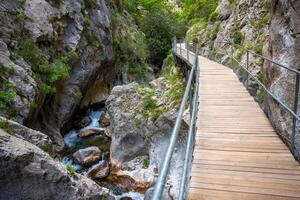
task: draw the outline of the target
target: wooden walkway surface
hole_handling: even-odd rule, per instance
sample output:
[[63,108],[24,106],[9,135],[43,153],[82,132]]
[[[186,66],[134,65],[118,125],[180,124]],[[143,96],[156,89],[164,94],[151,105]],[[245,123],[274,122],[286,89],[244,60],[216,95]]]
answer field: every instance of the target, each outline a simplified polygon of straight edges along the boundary
[[259,106],[249,94],[232,70],[224,66],[203,57],[199,57],[200,67],[200,101],[197,125],[198,129],[191,172],[191,179],[189,184],[188,199],[193,200],[291,200],[300,199],[300,167],[297,161],[295,161],[289,150],[277,135],[271,125],[267,118]]

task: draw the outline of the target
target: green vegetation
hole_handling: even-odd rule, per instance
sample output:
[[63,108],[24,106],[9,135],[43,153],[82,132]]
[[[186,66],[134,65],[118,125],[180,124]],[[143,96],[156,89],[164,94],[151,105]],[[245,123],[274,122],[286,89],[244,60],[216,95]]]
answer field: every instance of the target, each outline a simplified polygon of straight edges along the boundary
[[76,59],[78,56],[75,51],[69,51],[56,56],[50,48],[40,49],[32,40],[26,39],[20,42],[20,46],[18,49],[14,49],[13,53],[13,57],[22,56],[25,60],[31,64],[32,68],[35,73],[35,78],[38,84],[38,86],[41,92],[46,94],[51,93],[56,93],[56,88],[55,83],[69,76],[70,68],[68,63],[72,59]]
[[101,199],[102,200],[107,200],[108,193],[107,195],[107,193],[103,193]]
[[219,13],[215,11],[211,13],[208,19],[208,21],[214,22],[214,21],[218,20],[219,16]]
[[114,13],[112,20],[112,27],[114,31],[113,38],[113,42],[119,56],[117,58],[117,66],[119,67],[119,71],[125,72],[131,76],[137,78],[135,79],[140,79],[147,80],[146,74],[148,66],[147,61],[149,57],[149,53],[144,33],[138,30],[136,26],[133,26],[134,23],[132,18],[121,13]]
[[214,13],[214,12],[218,4],[218,0],[182,0],[181,3],[182,9],[183,7],[182,15],[186,21],[191,22],[195,19],[204,19],[202,20],[207,21],[210,19],[215,19],[216,21],[218,13]]
[[0,129],[1,129],[6,132],[10,134],[12,134],[12,129],[11,129],[8,121],[4,120],[0,120]]
[[69,174],[74,175],[75,175],[76,172],[74,168],[71,164],[67,164],[66,167],[67,170]]
[[[4,76],[0,76],[0,111],[6,110],[9,114],[10,116],[14,116],[16,111],[12,110],[11,104],[17,95],[17,94],[15,90],[15,86],[14,85],[10,83],[8,79],[4,78]],[[14,74],[14,68],[12,67],[7,67],[1,66],[0,71],[1,74],[4,75],[9,76]]]
[[238,31],[234,33],[233,36],[233,40],[234,44],[240,45],[240,43],[241,45],[244,39],[244,34]]
[[91,23],[90,19],[86,16],[85,16],[83,20],[83,22],[84,26],[89,27]]
[[[182,78],[183,76],[180,70],[175,66],[175,62],[172,54],[169,54],[164,61],[164,68],[161,76],[165,78],[167,85],[168,83],[168,88],[165,92],[161,93],[156,91],[155,89],[150,86],[141,87],[137,88],[138,92],[142,97],[143,107],[141,113],[145,116],[151,117],[154,122],[160,115],[173,109],[177,109],[179,108],[184,91],[185,87],[185,80]],[[163,103],[162,105],[158,105],[157,99],[160,99]],[[137,126],[140,122],[136,122]]]
[[176,10],[175,5],[164,0],[125,0],[124,3],[125,10],[127,10],[131,15],[141,31],[145,34],[145,43],[150,54],[148,59],[150,63],[158,67],[161,67],[162,61],[167,55],[172,43],[172,39],[175,35],[179,38],[184,37],[187,28],[180,15]]
[[150,163],[149,164],[150,160],[149,162],[149,156],[145,156],[143,160],[143,168],[146,169],[148,168]]

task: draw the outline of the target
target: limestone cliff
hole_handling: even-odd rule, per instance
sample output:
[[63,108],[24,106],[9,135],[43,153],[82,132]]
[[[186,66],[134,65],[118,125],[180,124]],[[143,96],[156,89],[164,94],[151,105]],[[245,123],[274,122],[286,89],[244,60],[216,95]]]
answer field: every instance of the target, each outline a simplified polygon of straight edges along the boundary
[[[134,46],[140,46],[135,37],[141,35],[130,18],[123,10],[121,2],[117,1],[95,0],[14,0],[10,1],[6,0],[0,2],[0,19],[1,23],[0,38],[0,65],[1,69],[0,114],[6,117],[25,124],[30,127],[43,132],[50,136],[57,151],[61,151],[64,147],[61,133],[68,128],[71,120],[80,107],[104,101],[107,97],[112,86],[117,81],[116,74],[124,72],[122,63],[125,63],[128,56],[123,60],[117,59],[116,54],[118,54],[118,58],[127,53],[134,62],[143,63],[143,59]],[[124,52],[120,51],[122,45],[127,48]],[[119,24],[127,24],[122,26]]]
[[[300,2],[296,0],[272,0],[270,5],[271,9],[271,17],[269,47],[267,53],[266,53],[268,57],[277,62],[294,69],[300,69],[300,56],[299,58],[300,50]],[[266,75],[266,84],[277,97],[291,108],[293,109],[295,89],[295,74],[274,65],[266,65],[264,70]],[[292,123],[291,115],[279,107],[280,106],[269,98],[267,100],[267,111],[274,126],[283,137],[285,141],[288,141],[291,135]],[[296,155],[299,159],[300,146],[299,123],[298,124],[296,134]],[[300,110],[298,105],[298,114]]]

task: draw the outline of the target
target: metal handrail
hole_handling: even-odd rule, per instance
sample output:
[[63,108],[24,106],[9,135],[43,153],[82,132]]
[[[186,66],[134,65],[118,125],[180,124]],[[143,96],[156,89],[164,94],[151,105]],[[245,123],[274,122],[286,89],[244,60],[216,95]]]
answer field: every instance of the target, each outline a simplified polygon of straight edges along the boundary
[[[160,200],[162,196],[166,181],[170,165],[171,158],[174,151],[177,140],[180,130],[184,112],[188,99],[190,99],[190,109],[191,115],[190,117],[189,128],[187,146],[183,171],[182,176],[180,192],[181,199],[183,199],[185,194],[186,177],[188,176],[189,164],[191,162],[191,158],[192,148],[194,143],[195,131],[196,130],[195,126],[195,122],[198,110],[197,106],[198,102],[198,90],[199,86],[198,85],[199,81],[197,80],[193,83],[195,77],[199,78],[198,61],[198,51],[194,54],[195,58],[194,63],[189,73],[189,75],[183,98],[180,107],[173,130],[171,136],[169,145],[165,157],[164,155],[164,160],[162,164],[158,179],[157,179],[153,195],[151,200]],[[173,45],[173,52],[178,55],[183,59],[189,64],[189,56],[190,50],[181,48],[181,42],[179,49],[179,55],[177,52],[177,43],[175,38]],[[182,54],[182,50],[186,50],[187,54],[187,59],[184,58]],[[192,92],[192,84],[196,84],[195,85],[194,95]]]
[[288,70],[296,74],[299,74],[300,76],[300,71],[294,69],[297,67],[292,66],[288,67],[282,64],[272,60],[264,56],[254,52],[251,50],[241,45],[233,43],[234,42],[227,41],[225,42],[221,41],[219,42],[215,42],[217,43],[230,44],[228,45],[236,46],[240,47],[244,49],[251,54],[252,54],[263,59],[268,61],[274,64],[275,64],[275,65]]
[[[204,49],[205,51],[209,51],[218,54],[226,55],[230,57],[232,59],[247,73],[246,88],[248,89],[248,83],[249,77],[247,76],[251,76],[261,87],[268,96],[269,96],[276,102],[285,110],[292,116],[293,121],[291,138],[290,139],[282,135],[280,136],[285,138],[286,142],[290,144],[291,151],[296,160],[300,159],[294,155],[296,154],[295,150],[296,150],[295,144],[296,132],[296,126],[298,121],[299,123],[300,119],[300,118],[297,112],[298,108],[299,93],[300,73],[300,71],[294,69],[281,64],[274,61],[270,59],[251,51],[252,50],[246,49],[247,56],[246,63],[246,67],[241,64],[234,56],[227,53],[222,52],[218,51],[214,51],[209,49]],[[294,102],[293,109],[290,108],[273,94],[255,75],[253,75],[249,69],[249,53],[259,57],[272,63],[291,72],[295,73],[296,76],[295,87]],[[225,42],[219,42],[222,43],[232,44],[233,43]]]

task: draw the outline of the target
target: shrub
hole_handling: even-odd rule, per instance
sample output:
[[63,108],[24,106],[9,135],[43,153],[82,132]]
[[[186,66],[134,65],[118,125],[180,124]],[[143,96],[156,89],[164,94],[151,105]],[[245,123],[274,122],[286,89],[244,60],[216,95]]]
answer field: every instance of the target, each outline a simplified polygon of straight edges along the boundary
[[86,16],[85,16],[83,20],[83,22],[84,26],[89,27],[91,23],[90,19]]
[[10,134],[12,134],[12,129],[11,129],[8,121],[4,120],[0,120],[0,129],[1,129]]
[[238,31],[234,33],[233,36],[233,40],[234,44],[236,44],[240,45],[244,39],[244,37],[243,33],[242,33]]
[[66,167],[67,170],[69,174],[74,175],[75,175],[76,170],[75,169],[71,164],[67,164]]
[[213,22],[219,19],[219,13],[215,11],[213,12],[209,15],[209,16],[208,20],[212,22]]
[[41,91],[45,93],[52,93],[56,92],[55,83],[60,80],[69,76],[70,69],[69,64],[70,60],[78,58],[78,54],[74,51],[70,51],[65,53],[61,53],[60,55],[55,55],[50,48],[45,48],[42,50],[38,47],[36,43],[29,39],[24,39],[26,40],[20,42],[19,48],[15,49],[13,52],[13,57],[16,57],[18,55],[22,57],[29,63],[30,63],[35,74],[34,73],[35,78],[38,83],[38,86]]
[[143,160],[143,168],[146,169],[148,168],[150,163],[149,162],[149,156],[145,156]]

